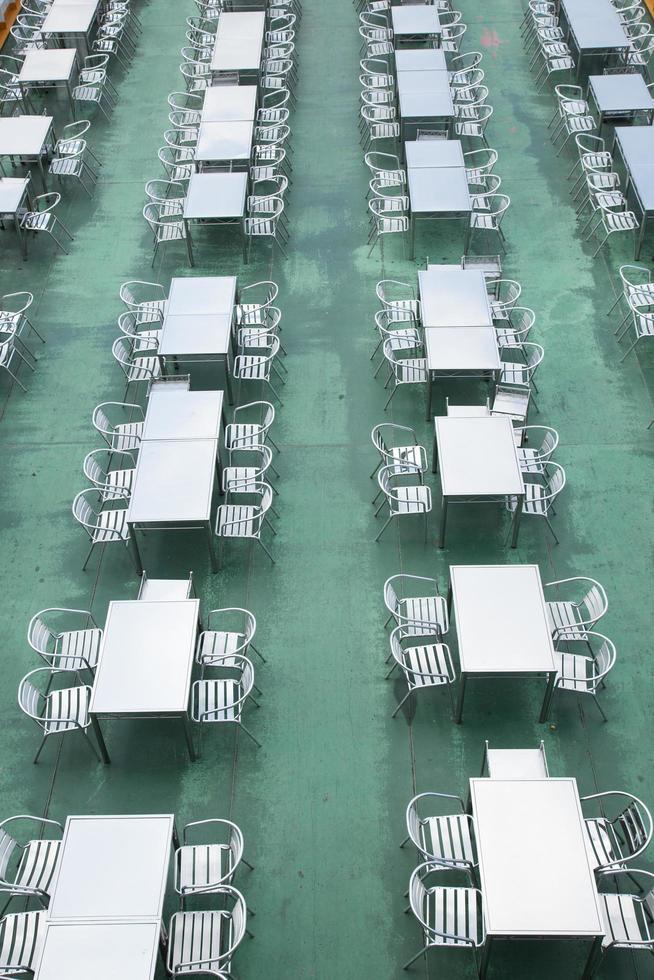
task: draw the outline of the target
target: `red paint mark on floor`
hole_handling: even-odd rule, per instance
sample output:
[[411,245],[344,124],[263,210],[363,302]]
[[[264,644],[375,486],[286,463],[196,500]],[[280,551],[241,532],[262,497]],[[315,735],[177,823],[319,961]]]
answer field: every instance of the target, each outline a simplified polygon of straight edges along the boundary
[[492,49],[492,55],[495,59],[497,55],[497,50],[502,43],[503,43],[495,30],[489,30],[488,28],[484,28],[481,38],[481,45],[485,48]]

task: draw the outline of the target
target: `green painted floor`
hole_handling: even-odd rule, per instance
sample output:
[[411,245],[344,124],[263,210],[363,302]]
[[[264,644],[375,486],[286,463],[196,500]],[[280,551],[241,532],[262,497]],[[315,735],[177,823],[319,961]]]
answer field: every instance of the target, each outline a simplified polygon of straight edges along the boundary
[[[0,718],[0,815],[175,811],[180,822],[212,815],[233,817],[244,830],[248,857],[257,868],[236,881],[258,914],[234,964],[240,980],[397,978],[421,940],[401,898],[416,858],[400,848],[406,802],[415,791],[438,790],[465,795],[467,778],[478,773],[485,737],[498,746],[534,746],[544,737],[552,774],[577,776],[582,793],[622,787],[654,803],[649,747],[653,706],[651,678],[652,440],[654,361],[646,349],[621,365],[608,309],[619,264],[631,259],[630,243],[616,243],[598,260],[581,240],[565,177],[574,159],[568,150],[557,160],[546,132],[553,98],[536,94],[519,37],[520,5],[514,0],[461,0],[468,50],[480,49],[495,111],[488,132],[512,206],[504,225],[509,245],[504,271],[523,285],[522,301],[538,313],[535,339],[547,348],[539,380],[540,421],[558,428],[568,481],[556,518],[558,548],[538,521],[524,519],[518,551],[505,550],[506,516],[494,506],[453,510],[444,553],[434,548],[439,513],[436,505],[426,546],[419,523],[395,527],[374,544],[371,427],[384,419],[385,394],[370,370],[376,281],[384,276],[414,282],[419,262],[460,260],[463,239],[455,228],[422,232],[413,264],[395,239],[367,259],[366,173],[357,136],[359,36],[351,0],[306,0],[297,45],[300,54],[299,105],[293,117],[294,181],[289,210],[292,238],[287,262],[259,247],[249,267],[243,267],[237,235],[205,230],[195,237],[196,274],[239,274],[241,284],[272,276],[279,284],[289,378],[274,435],[280,446],[280,518],[274,569],[261,552],[232,546],[218,575],[210,575],[203,538],[148,537],[143,550],[148,574],[175,577],[193,568],[205,609],[230,604],[249,606],[259,619],[258,645],[269,660],[256,674],[265,696],[248,720],[263,749],[226,731],[207,733],[199,763],[188,762],[181,733],[170,723],[104,724],[112,765],[103,769],[74,738],[48,748],[37,767],[31,764],[39,733],[16,709],[17,682],[36,663],[24,637],[31,614],[49,605],[90,606],[102,622],[110,599],[135,597],[138,584],[127,554],[113,549],[81,571],[87,541],[69,514],[72,497],[83,485],[81,459],[99,443],[89,420],[95,404],[122,396],[122,378],[111,357],[121,281],[187,274],[184,250],[173,244],[150,271],[150,238],[141,215],[144,181],[160,174],[156,155],[167,120],[166,94],[180,88],[179,51],[193,3],[154,0],[140,9],[144,32],[129,73],[116,73],[119,103],[109,123],[95,117],[90,141],[105,166],[92,202],[76,190],[65,191],[62,215],[76,235],[69,256],[55,255],[48,241],[34,241],[26,264],[18,256],[12,230],[1,235],[2,292],[30,288],[37,296],[36,322],[47,339],[26,395],[0,379],[0,553],[2,584]],[[387,649],[381,588],[387,576],[401,570],[436,575],[445,589],[448,563],[538,561],[545,581],[577,574],[596,576],[607,588],[611,607],[601,626],[617,643],[618,662],[605,692],[606,725],[587,707],[566,699],[556,706],[550,728],[536,723],[542,688],[519,681],[469,687],[465,724],[453,726],[445,697],[422,697],[413,718],[391,716],[403,687],[384,680]],[[491,964],[491,977],[579,977],[585,951],[572,945],[498,945]],[[387,417],[414,427],[423,443],[431,445],[422,394],[399,392]],[[455,978],[474,975],[469,954],[457,951],[417,962],[412,974]],[[606,977],[650,976],[649,962],[616,955],[602,969]],[[481,389],[451,390],[453,400],[481,399]]]

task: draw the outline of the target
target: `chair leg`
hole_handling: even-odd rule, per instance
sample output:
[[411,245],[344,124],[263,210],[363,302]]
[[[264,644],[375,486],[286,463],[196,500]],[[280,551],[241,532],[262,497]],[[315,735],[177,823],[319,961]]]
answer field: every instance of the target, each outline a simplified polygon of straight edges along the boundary
[[249,730],[241,721],[239,724],[241,729],[252,739],[258,747],[261,747],[261,744]]
[[37,752],[33,760],[33,764],[37,764],[41,753],[46,741],[47,736],[44,735]]
[[84,571],[92,554],[94,546],[94,543],[93,543],[84,562],[82,567],[82,571]]
[[379,541],[384,532],[388,526],[392,519],[393,515],[391,514],[375,538],[375,542]]
[[384,407],[384,411],[386,411],[394,395],[398,389],[399,385],[395,385],[389,397],[386,402],[385,406]]
[[276,564],[275,560],[270,552],[264,543],[261,539],[262,538],[258,538],[259,543],[269,558],[272,563],[272,564]]
[[605,724],[608,720],[606,715],[602,708],[596,695],[593,695],[593,698],[596,705],[602,717]]
[[406,701],[411,695],[412,691],[409,690],[405,696],[400,702],[393,713],[391,717],[395,718],[397,714],[403,705]]
[[559,540],[555,532],[547,515],[545,515],[545,519],[548,527],[554,538],[555,542],[558,546]]

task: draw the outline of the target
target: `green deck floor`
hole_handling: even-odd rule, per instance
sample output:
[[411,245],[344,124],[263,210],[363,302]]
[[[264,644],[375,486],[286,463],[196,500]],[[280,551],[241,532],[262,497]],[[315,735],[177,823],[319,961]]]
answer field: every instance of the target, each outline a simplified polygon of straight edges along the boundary
[[[122,397],[122,378],[111,356],[122,280],[188,274],[183,246],[171,245],[150,273],[150,238],[141,215],[144,181],[160,174],[156,155],[167,120],[166,94],[180,88],[179,51],[193,3],[153,0],[140,10],[144,31],[129,74],[115,73],[119,103],[109,124],[96,116],[90,141],[105,166],[92,202],[75,189],[65,191],[62,215],[76,235],[69,256],[57,255],[48,240],[33,242],[26,264],[18,256],[12,230],[1,234],[2,292],[28,288],[38,296],[35,320],[47,339],[26,395],[0,379],[0,555],[2,578],[0,721],[0,816],[29,812],[63,819],[68,813],[175,812],[180,822],[212,815],[233,817],[242,827],[254,873],[243,871],[236,882],[258,914],[234,964],[239,980],[393,979],[420,944],[418,928],[403,912],[403,893],[416,858],[400,848],[406,802],[414,792],[432,789],[465,795],[467,778],[478,773],[485,737],[498,746],[534,746],[544,737],[552,775],[576,775],[582,792],[626,788],[654,806],[650,753],[652,702],[651,668],[652,478],[652,353],[644,350],[621,365],[608,310],[618,266],[631,258],[630,244],[617,242],[597,261],[581,238],[565,179],[573,153],[556,158],[546,132],[553,97],[536,93],[519,37],[520,5],[516,0],[461,0],[468,50],[481,49],[494,112],[488,133],[512,205],[504,225],[509,245],[504,271],[523,285],[522,301],[538,313],[534,337],[547,351],[538,380],[540,413],[531,420],[558,428],[568,480],[555,521],[561,544],[555,547],[540,522],[524,518],[517,552],[504,548],[508,519],[496,506],[452,510],[446,551],[436,550],[437,503],[425,546],[419,522],[390,530],[374,544],[371,427],[383,419],[384,389],[370,371],[376,280],[387,277],[414,281],[419,262],[460,260],[463,239],[455,228],[420,233],[415,264],[404,259],[397,239],[367,258],[366,173],[357,134],[359,36],[351,0],[306,0],[297,45],[300,57],[299,106],[291,120],[295,152],[289,259],[271,264],[265,246],[243,267],[237,235],[205,230],[195,237],[196,274],[239,274],[241,284],[270,276],[279,282],[289,377],[274,434],[282,449],[276,565],[237,544],[227,549],[224,567],[212,577],[202,537],[148,536],[142,551],[150,576],[194,573],[205,609],[230,604],[249,606],[259,619],[258,645],[269,660],[256,674],[265,696],[248,720],[263,748],[223,730],[206,733],[200,762],[189,763],[180,731],[170,723],[104,723],[112,766],[100,767],[76,738],[48,746],[38,767],[31,764],[39,734],[15,706],[20,676],[38,665],[25,640],[27,621],[36,610],[51,605],[90,606],[101,623],[110,599],[134,597],[138,586],[128,555],[115,547],[81,571],[87,541],[69,513],[86,452],[100,445],[89,418],[96,403]],[[564,698],[554,708],[551,728],[536,722],[543,688],[520,681],[470,686],[464,726],[453,726],[444,696],[423,696],[412,719],[391,716],[403,687],[384,680],[383,581],[398,570],[437,575],[444,589],[450,562],[538,562],[545,581],[577,574],[594,576],[606,585],[611,607],[601,626],[617,643],[618,661],[603,699],[610,722],[602,724],[592,707]],[[578,977],[585,952],[573,945],[503,945],[495,947],[490,977]],[[414,427],[425,444],[432,444],[421,392],[399,392],[387,417]],[[474,975],[468,953],[432,954],[428,975],[455,978]],[[604,977],[650,976],[651,964],[625,954],[605,962]],[[481,389],[453,392],[481,399]],[[426,975],[420,960],[411,973]]]

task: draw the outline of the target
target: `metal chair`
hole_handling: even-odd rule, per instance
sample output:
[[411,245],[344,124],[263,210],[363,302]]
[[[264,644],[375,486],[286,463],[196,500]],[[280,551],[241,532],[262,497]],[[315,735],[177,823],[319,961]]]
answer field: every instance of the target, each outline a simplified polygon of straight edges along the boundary
[[196,596],[192,572],[189,572],[188,579],[150,579],[143,570],[139,585],[137,600],[146,601],[182,601]]
[[[407,310],[385,308],[375,313],[375,324],[379,337],[377,344],[371,355],[370,359],[372,361],[385,342],[389,341],[392,350],[397,352],[421,349],[423,342],[423,338],[420,328],[411,312]],[[385,361],[383,357],[375,372],[374,377],[378,375]]]
[[479,139],[487,147],[486,129],[489,121],[493,113],[493,107],[486,103],[477,106],[474,112],[470,112],[463,118],[455,118],[454,125],[454,135],[459,138],[467,138],[475,140]]
[[620,342],[626,334],[631,325],[634,339],[618,363],[621,363],[633,352],[643,339],[654,337],[654,294],[650,296],[630,296],[628,300],[631,313],[631,323],[627,322],[627,325],[618,338]]
[[60,226],[72,242],[73,236],[63,223],[54,213],[54,209],[61,200],[61,195],[56,192],[49,192],[38,196],[33,201],[33,210],[26,212],[22,217],[20,227],[27,232],[46,233],[50,235],[55,243],[64,253],[69,254],[55,231]]
[[247,908],[243,897],[234,887],[222,885],[214,891],[223,906],[220,910],[202,911],[182,911],[174,913],[170,920],[168,932],[167,967],[168,973],[176,977],[196,974],[220,978],[231,976],[231,965],[232,959],[246,932]]
[[34,357],[26,347],[21,344],[17,334],[13,332],[7,333],[0,329],[0,369],[4,370],[23,391],[27,393],[27,389],[16,373],[23,362],[33,371],[35,370]]
[[581,797],[582,811],[586,812],[588,804],[600,811],[584,818],[584,824],[596,872],[612,872],[628,868],[629,864],[644,853],[652,838],[653,828],[652,816],[647,806],[639,799],[628,792],[620,791],[606,791]]
[[256,619],[250,611],[237,607],[226,607],[209,611],[207,619],[207,629],[200,633],[196,649],[196,661],[203,667],[211,667],[217,660],[220,664],[229,665],[229,658],[240,656],[247,656],[250,648],[258,655],[262,662],[267,662],[252,641],[256,631]]
[[[119,453],[114,450],[103,448],[89,452],[83,462],[83,471],[88,480],[97,488],[100,493],[103,503],[113,500],[123,500],[131,491],[135,470],[135,460],[130,452]],[[116,455],[122,456],[128,465],[111,469],[112,464]]]
[[449,631],[449,619],[446,599],[440,593],[437,581],[432,578],[401,573],[390,577],[384,584],[384,602],[389,614],[385,629],[393,619],[397,625],[409,626],[415,623],[418,636],[422,627],[427,626],[440,637]]
[[98,662],[103,633],[89,611],[67,608],[51,607],[40,611],[31,618],[27,631],[27,640],[30,646],[49,667],[72,671],[86,670],[93,672]]
[[287,241],[282,220],[284,209],[284,201],[280,198],[272,198],[269,207],[260,213],[256,212],[251,214],[243,219],[243,229],[244,235],[247,240],[247,246],[244,245],[244,261],[248,264],[250,256],[252,239],[256,237],[270,238],[273,246],[277,246],[285,258],[287,254],[285,246]]
[[[465,866],[457,868],[440,862],[428,861],[416,867],[411,876],[409,887],[410,908],[423,933],[423,947],[403,966],[406,970],[421,956],[434,948],[472,949],[478,971],[477,950],[485,944],[485,931],[482,894],[480,890],[469,886],[469,875]],[[428,885],[433,874],[438,884]],[[459,884],[463,877],[467,885]]]
[[268,483],[249,484],[246,494],[253,500],[248,503],[243,502],[244,492],[232,488],[225,494],[225,502],[217,508],[215,532],[219,538],[243,538],[257,541],[274,565],[275,560],[262,538],[263,527],[267,524],[274,535],[276,532],[267,515],[272,506],[273,490]]
[[59,678],[64,681],[68,675],[71,681],[77,680],[77,672],[55,668],[41,667],[30,672],[21,680],[18,691],[18,705],[25,714],[36,722],[42,733],[42,740],[33,761],[37,763],[42,750],[48,738],[54,735],[64,735],[69,732],[81,732],[99,762],[103,760],[88,735],[88,729],[91,724],[89,706],[92,689],[89,685],[80,685],[51,690],[52,681]]
[[505,416],[510,418],[514,427],[514,435],[519,446],[522,442],[522,432],[527,422],[532,393],[529,385],[507,384],[499,384],[495,385],[492,405],[490,411],[491,416]]
[[379,491],[384,496],[375,513],[377,518],[386,503],[389,510],[387,519],[374,539],[378,542],[393,518],[420,514],[424,515],[425,531],[425,540],[427,539],[428,525],[428,515],[432,509],[432,500],[431,489],[422,482],[422,474],[417,467],[413,467],[408,464],[400,468],[395,464],[382,466],[377,475]]
[[35,898],[43,908],[47,907],[50,896],[50,888],[56,867],[64,827],[57,821],[40,817],[22,814],[7,818],[0,823],[0,889],[9,896],[3,908],[3,913],[12,897],[28,900]]
[[135,352],[143,350],[158,350],[161,333],[161,329],[158,325],[153,328],[152,324],[159,321],[153,320],[152,315],[147,313],[142,314],[131,309],[119,314],[117,323],[120,331],[132,341]]
[[125,392],[126,397],[130,385],[145,382],[147,388],[161,373],[161,359],[157,356],[158,344],[157,339],[139,339],[138,342],[126,336],[120,336],[113,342],[111,350],[114,358],[119,365],[126,379]]
[[386,308],[395,311],[408,311],[415,320],[419,322],[421,317],[420,308],[420,302],[416,297],[415,287],[410,284],[395,280],[385,279],[378,282],[376,286],[376,295],[381,304]]
[[516,306],[508,312],[508,319],[499,319],[499,325],[495,323],[495,331],[499,348],[505,348],[514,347],[523,348],[536,319],[534,311],[529,308]]
[[[92,544],[82,567],[84,571],[95,546],[99,544],[102,548],[111,543],[121,543],[129,549],[130,543],[130,535],[127,523],[127,495],[121,500],[116,499],[115,503],[124,505],[104,508],[101,494],[97,488],[89,488],[79,492],[73,500],[72,509],[73,516],[84,529]],[[95,500],[95,505],[90,502]]]
[[123,452],[139,449],[144,423],[144,414],[140,405],[121,402],[105,402],[95,407],[92,416],[92,423],[112,451]]
[[470,217],[470,240],[474,231],[479,230],[493,231],[497,233],[502,250],[506,251],[505,244],[506,240],[501,227],[504,216],[511,202],[509,197],[504,194],[490,194],[486,199],[486,207],[481,210],[472,210]]
[[[389,679],[398,666],[402,671],[407,684],[407,694],[401,699],[391,717],[395,717],[407,699],[418,691],[430,688],[446,688],[450,698],[452,710],[454,713],[453,686],[456,681],[456,674],[449,648],[446,644],[440,642],[438,632],[427,624],[412,623],[396,626],[390,634],[390,648],[394,663],[385,677]],[[418,644],[419,635],[424,642]]]
[[494,280],[486,280],[486,286],[489,293],[489,298],[493,320],[497,320],[504,321],[508,319],[510,313],[516,305],[521,294],[521,285],[517,281],[508,279],[496,279]]
[[36,328],[26,313],[31,307],[34,301],[34,297],[32,293],[25,291],[20,291],[2,295],[0,299],[0,332],[10,334],[22,338],[23,329],[27,326],[28,332],[33,331],[44,344],[44,338]]
[[163,243],[178,241],[185,241],[189,265],[194,266],[191,237],[184,220],[181,201],[177,213],[170,213],[170,205],[157,202],[149,202],[143,209],[143,216],[147,222],[153,234],[154,247],[151,265],[153,266],[159,246]]
[[[594,579],[583,576],[578,576],[549,582],[544,585],[548,618],[553,638],[586,640],[588,631],[593,629],[608,610],[608,600],[603,586]],[[549,589],[558,589],[562,586],[570,586],[574,584],[575,588],[562,590],[568,594],[567,598],[554,600],[547,598]],[[577,591],[576,597],[572,598],[569,593]]]
[[[541,472],[530,474],[535,478],[531,481],[524,480],[524,487],[525,493],[522,508],[522,515],[543,517],[557,545],[559,541],[550,522],[550,513],[554,514],[554,501],[563,489],[566,481],[565,471],[561,465],[554,462],[549,461],[543,464]],[[510,495],[507,499],[506,507],[512,514],[515,510],[517,505],[517,498]],[[523,477],[527,475],[523,469]]]
[[258,325],[269,326],[266,317],[266,311],[273,306],[278,295],[279,289],[276,283],[268,280],[252,283],[240,288],[234,310],[237,325]]
[[46,929],[46,910],[36,910],[5,915],[0,921],[0,976],[7,978],[26,975],[34,976],[39,959]]
[[180,898],[180,906],[184,910],[186,898],[195,895],[212,895],[224,885],[232,885],[235,873],[241,861],[252,871],[253,867],[243,856],[244,843],[242,833],[236,824],[226,819],[210,818],[188,823],[183,828],[181,837],[182,843],[176,850],[174,859],[175,871],[174,887]]
[[549,773],[544,744],[542,739],[537,749],[491,749],[486,739],[481,770],[481,777],[487,774],[488,778],[511,779],[523,779],[528,780],[549,778]]
[[[527,387],[538,392],[534,379],[538,369],[544,358],[544,348],[540,345],[530,342],[521,342],[519,346],[513,345],[500,348],[500,383]],[[535,400],[532,392],[532,400],[537,409]]]
[[[654,873],[639,869],[602,871],[598,877],[600,910],[604,931],[600,950],[587,969],[586,977],[590,980],[595,976],[606,954],[614,949],[621,949],[654,953],[654,929],[652,925],[654,904]],[[626,893],[620,886],[625,876],[630,878],[640,890],[637,894]],[[612,886],[614,890],[607,890]]]
[[[614,643],[603,634],[588,630],[583,641],[589,648],[591,654],[577,654],[569,651],[567,645],[577,641],[578,637],[570,637],[556,641],[555,656],[557,671],[554,692],[566,691],[579,696],[587,696],[592,697],[605,723],[607,719],[598,699],[598,693],[605,685],[605,679],[616,662],[616,651]],[[594,640],[600,644],[595,652],[591,644]],[[559,644],[565,644],[565,649],[558,649]]]
[[256,401],[236,407],[233,412],[232,421],[226,426],[224,439],[225,449],[229,452],[239,449],[257,448],[269,442],[279,453],[279,448],[270,435],[270,430],[275,418],[275,408],[271,403],[264,401]]
[[[409,217],[405,214],[408,206],[408,199],[404,197],[387,197],[383,198],[375,198],[367,202],[371,215],[371,229],[368,239],[371,244],[368,254],[368,258],[377,244],[383,236],[390,234],[406,234],[409,230]],[[403,247],[407,244],[403,238]]]
[[402,472],[407,463],[411,470],[423,474],[427,471],[428,465],[426,451],[417,441],[417,437],[413,429],[393,423],[382,423],[377,425],[372,429],[371,438],[373,446],[379,454],[380,458],[376,466],[370,475],[370,479],[374,478],[380,466],[395,466],[397,472]]
[[191,713],[194,721],[203,724],[235,724],[240,728],[260,747],[260,743],[242,722],[243,709],[248,701],[259,707],[252,693],[254,687],[254,667],[247,657],[239,655],[230,655],[223,658],[215,657],[210,665],[213,671],[219,670],[223,676],[201,679],[193,683],[191,695]]
[[163,321],[168,295],[162,284],[138,280],[125,282],[121,285],[119,293],[120,299],[129,310],[138,313],[141,322],[151,321]]
[[[242,381],[252,381],[265,382],[281,405],[283,404],[281,397],[272,383],[271,376],[273,369],[283,385],[285,381],[274,363],[280,348],[280,342],[279,337],[273,334],[268,334],[267,352],[263,354],[239,354],[235,357],[233,365],[233,374],[236,379]],[[262,347],[262,342],[257,346]]]
[[[523,473],[544,473],[545,465],[549,462],[559,443],[559,435],[555,429],[545,426],[528,426],[523,429],[523,445],[517,447],[518,460]],[[533,437],[540,440],[540,445],[536,446],[526,443]]]
[[[471,872],[478,864],[475,842],[475,829],[473,817],[466,812],[463,800],[456,795],[432,792],[415,795],[406,808],[406,820],[407,836],[399,846],[403,847],[410,840],[419,852],[422,861],[435,860],[445,865],[452,865],[462,869],[466,868]],[[449,812],[453,808],[459,812],[431,813],[435,809],[442,810],[445,804]],[[424,817],[420,815],[428,805],[430,813]]]
[[418,384],[423,385],[429,381],[429,374],[426,357],[399,357],[398,352],[393,349],[393,345],[390,340],[386,340],[383,345],[383,352],[389,368],[389,377],[386,386],[392,381],[394,385],[384,407],[385,412],[393,397],[401,386]]

